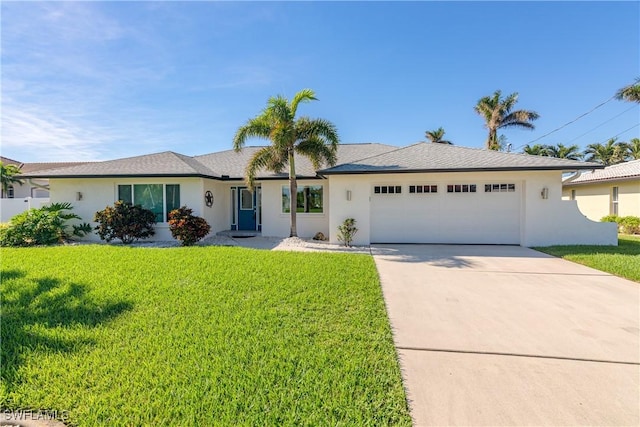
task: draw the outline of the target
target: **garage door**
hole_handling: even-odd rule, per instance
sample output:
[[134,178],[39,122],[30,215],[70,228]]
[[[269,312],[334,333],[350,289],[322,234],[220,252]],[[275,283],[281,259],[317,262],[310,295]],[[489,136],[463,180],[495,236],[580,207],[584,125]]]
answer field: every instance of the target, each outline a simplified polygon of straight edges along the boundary
[[370,232],[372,243],[450,243],[483,244],[520,244],[520,205],[521,193],[520,185],[513,182],[489,182],[485,183],[457,182],[435,182],[431,183],[388,184],[382,183],[373,185],[371,189]]

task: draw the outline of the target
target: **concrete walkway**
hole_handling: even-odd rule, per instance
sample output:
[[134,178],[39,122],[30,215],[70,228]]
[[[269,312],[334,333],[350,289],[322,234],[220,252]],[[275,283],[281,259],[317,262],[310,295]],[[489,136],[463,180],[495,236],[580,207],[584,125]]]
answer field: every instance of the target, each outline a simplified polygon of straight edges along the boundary
[[372,251],[380,275],[415,426],[440,425],[488,426],[509,425],[600,425],[640,425],[640,284],[521,247],[493,246],[414,245],[377,245]]

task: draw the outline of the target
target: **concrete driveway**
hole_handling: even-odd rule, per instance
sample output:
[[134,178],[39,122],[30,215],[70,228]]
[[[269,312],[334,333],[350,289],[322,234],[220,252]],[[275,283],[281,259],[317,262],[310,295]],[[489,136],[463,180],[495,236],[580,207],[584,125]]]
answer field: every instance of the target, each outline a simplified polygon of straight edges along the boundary
[[372,249],[380,277],[415,425],[481,425],[485,426],[508,425],[640,425],[640,288],[639,284],[525,248],[505,246],[423,245],[378,245]]

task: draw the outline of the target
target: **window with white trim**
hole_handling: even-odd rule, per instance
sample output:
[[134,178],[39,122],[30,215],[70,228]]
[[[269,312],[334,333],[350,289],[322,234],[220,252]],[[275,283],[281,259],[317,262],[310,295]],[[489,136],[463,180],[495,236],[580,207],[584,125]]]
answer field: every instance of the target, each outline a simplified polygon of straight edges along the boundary
[[402,192],[402,186],[390,185],[384,185],[382,186],[374,186],[374,194],[401,194]]
[[571,190],[570,200],[576,200],[576,190],[574,189]]
[[[323,185],[302,185],[297,187],[296,213],[323,213]],[[282,213],[290,213],[290,190],[289,186],[282,186]]]
[[447,186],[447,193],[476,193],[477,189],[477,185],[475,184],[450,184],[448,185]]
[[504,183],[502,184],[485,184],[485,193],[492,192],[515,192],[515,184],[511,183],[510,184]]
[[410,185],[409,188],[409,193],[412,194],[424,194],[437,193],[438,189],[438,185]]
[[610,214],[613,215],[618,215],[619,209],[619,187],[615,186],[613,188],[612,186],[611,197],[611,210]]
[[172,210],[180,208],[180,185],[176,184],[126,184],[117,186],[117,199],[135,205],[139,205],[144,208],[152,211],[155,215],[156,222],[164,222],[168,221],[168,215]]

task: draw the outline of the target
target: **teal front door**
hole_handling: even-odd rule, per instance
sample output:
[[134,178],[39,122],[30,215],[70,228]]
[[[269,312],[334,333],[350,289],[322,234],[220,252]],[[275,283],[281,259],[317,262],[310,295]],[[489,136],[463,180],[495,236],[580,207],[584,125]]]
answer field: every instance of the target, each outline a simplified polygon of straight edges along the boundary
[[246,187],[238,187],[236,194],[237,194],[236,207],[238,215],[237,230],[260,230],[260,198],[261,190],[259,186],[252,192]]

